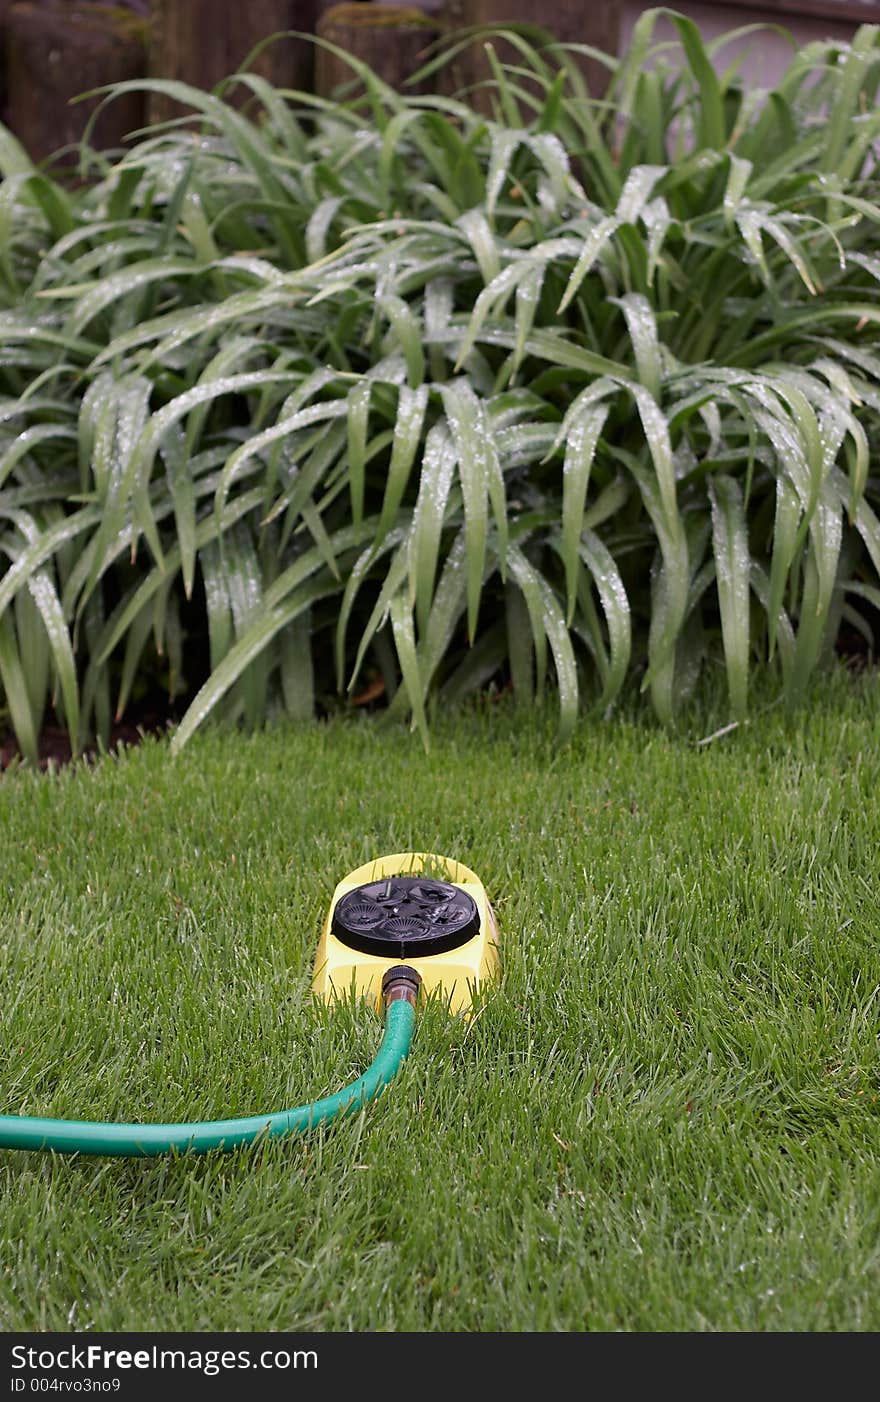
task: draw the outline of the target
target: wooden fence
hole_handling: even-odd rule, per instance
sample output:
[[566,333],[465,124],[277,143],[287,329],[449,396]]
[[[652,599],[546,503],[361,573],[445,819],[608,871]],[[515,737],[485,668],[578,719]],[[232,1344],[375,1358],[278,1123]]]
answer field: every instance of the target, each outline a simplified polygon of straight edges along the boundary
[[[147,75],[178,79],[208,89],[241,66],[247,56],[267,36],[284,30],[319,35],[369,62],[389,84],[398,86],[420,66],[425,50],[443,29],[506,21],[539,22],[565,42],[575,40],[613,53],[617,49],[623,0],[429,0],[403,6],[374,3],[327,4],[327,0],[92,0],[0,0],[0,115],[37,160],[77,142],[97,99],[71,103],[82,92],[125,79]],[[303,38],[290,37],[267,46],[253,63],[254,69],[282,87],[312,89],[326,96],[351,79],[351,70],[336,56]],[[822,14],[854,24],[859,19],[880,18],[880,0],[717,0],[717,9],[728,8],[731,26],[742,19],[742,4],[774,18]],[[92,138],[103,147],[113,147],[146,121],[181,115],[184,109],[169,97],[135,94],[104,106]],[[485,101],[479,83],[488,76],[484,51],[476,44],[460,55],[445,81],[458,89],[469,88],[477,105]],[[603,68],[584,58],[585,72],[593,90],[601,90]]]

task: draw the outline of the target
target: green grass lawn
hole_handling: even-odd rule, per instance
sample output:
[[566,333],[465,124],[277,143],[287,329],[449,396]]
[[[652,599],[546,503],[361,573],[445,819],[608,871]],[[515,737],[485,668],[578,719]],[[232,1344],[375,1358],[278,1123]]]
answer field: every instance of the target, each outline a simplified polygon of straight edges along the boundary
[[371,856],[415,846],[462,858],[482,875],[502,922],[504,980],[470,1023],[427,1010],[402,1078],[366,1112],[312,1137],[200,1158],[121,1161],[0,1153],[0,1328],[8,1329],[601,1330],[875,1330],[880,1328],[880,1073],[877,1034],[880,975],[880,683],[834,675],[791,725],[772,707],[738,732],[698,746],[718,718],[675,738],[638,716],[581,725],[569,749],[557,746],[552,713],[517,716],[504,703],[440,719],[428,758],[415,737],[367,722],[278,729],[251,737],[207,732],[173,762],[163,741],[51,777],[9,772],[0,782],[0,958],[3,1023],[0,1099],[4,1111],[98,1118],[184,1119],[273,1109],[337,1089],[371,1059],[381,1028],[373,1011],[350,1005],[330,1015],[307,996],[313,947],[336,879]]

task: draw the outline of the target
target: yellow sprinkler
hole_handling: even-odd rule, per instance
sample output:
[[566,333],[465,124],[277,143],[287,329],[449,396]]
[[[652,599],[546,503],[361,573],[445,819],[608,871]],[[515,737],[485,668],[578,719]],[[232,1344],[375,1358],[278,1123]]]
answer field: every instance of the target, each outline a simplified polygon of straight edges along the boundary
[[340,1091],[291,1108],[215,1120],[165,1123],[88,1121],[0,1114],[0,1148],[130,1157],[225,1150],[271,1138],[301,1134],[362,1109],[394,1079],[410,1051],[420,987],[441,997],[452,1012],[469,1011],[477,991],[498,975],[497,926],[483,886],[472,870],[458,862],[428,854],[402,853],[376,859],[351,873],[337,885],[319,944],[312,989],[325,1000],[352,992],[373,999],[384,1013],[385,1026],[381,1044],[368,1070]]
[[460,862],[433,854],[406,852],[377,858],[348,874],[336,887],[317,950],[312,987],[315,994],[327,1001],[350,994],[369,998],[381,1005],[383,976],[392,968],[405,964],[416,972],[427,995],[438,995],[453,1013],[470,1010],[475,994],[499,976],[498,931],[495,917],[481,881],[472,870]]

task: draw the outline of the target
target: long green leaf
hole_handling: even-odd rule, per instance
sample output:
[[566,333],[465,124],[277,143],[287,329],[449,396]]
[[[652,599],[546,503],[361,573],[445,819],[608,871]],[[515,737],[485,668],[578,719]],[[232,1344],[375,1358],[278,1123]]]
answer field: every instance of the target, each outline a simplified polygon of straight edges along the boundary
[[565,569],[568,604],[567,623],[571,625],[576,599],[577,566],[588,484],[597,443],[608,414],[607,405],[584,411],[574,422],[568,432],[563,471],[562,520],[562,557]]
[[37,734],[33,710],[11,620],[8,616],[0,616],[0,677],[14,732],[20,748],[26,760],[36,767],[39,758]]
[[730,700],[734,718],[744,720],[747,710],[749,645],[749,595],[750,561],[746,522],[741,491],[735,480],[724,474],[717,474],[710,483],[709,491],[712,515],[713,544],[717,585]]
[[391,601],[390,615],[395,645],[406,691],[413,714],[414,723],[418,729],[426,752],[430,749],[429,737],[423,699],[423,689],[415,642],[414,626],[411,607],[404,591],[399,591]]

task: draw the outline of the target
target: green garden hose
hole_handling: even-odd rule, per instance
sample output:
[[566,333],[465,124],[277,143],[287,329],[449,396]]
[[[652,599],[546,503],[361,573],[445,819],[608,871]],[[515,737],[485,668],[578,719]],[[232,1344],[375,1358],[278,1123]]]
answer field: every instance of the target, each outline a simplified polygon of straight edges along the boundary
[[407,965],[389,969],[383,981],[386,1016],[383,1039],[373,1063],[361,1077],[335,1094],[292,1109],[232,1119],[184,1123],[129,1123],[97,1122],[18,1116],[0,1116],[0,1148],[130,1157],[157,1156],[171,1151],[203,1153],[215,1149],[227,1150],[265,1137],[272,1138],[306,1132],[318,1125],[356,1111],[380,1093],[396,1075],[410,1049],[415,1019],[415,1001],[421,977]]

